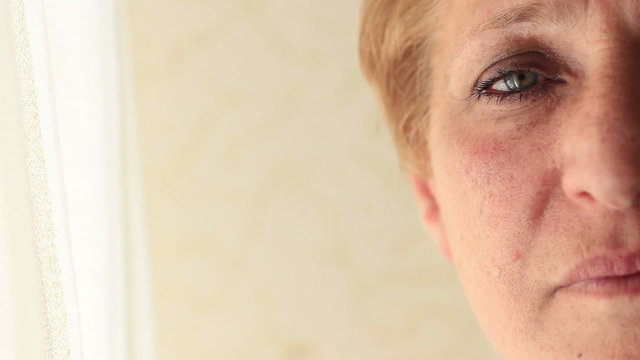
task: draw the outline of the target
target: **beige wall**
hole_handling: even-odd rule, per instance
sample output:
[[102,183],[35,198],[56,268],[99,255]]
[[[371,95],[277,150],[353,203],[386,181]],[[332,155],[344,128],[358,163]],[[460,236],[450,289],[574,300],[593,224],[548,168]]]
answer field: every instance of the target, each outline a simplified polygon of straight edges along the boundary
[[159,359],[405,360],[418,359],[494,359],[468,309],[452,269],[438,256],[432,242],[424,235],[408,188],[399,169],[389,137],[357,67],[356,40],[359,2],[339,0],[232,0],[129,0],[134,58],[134,68],[149,224],[157,342]]

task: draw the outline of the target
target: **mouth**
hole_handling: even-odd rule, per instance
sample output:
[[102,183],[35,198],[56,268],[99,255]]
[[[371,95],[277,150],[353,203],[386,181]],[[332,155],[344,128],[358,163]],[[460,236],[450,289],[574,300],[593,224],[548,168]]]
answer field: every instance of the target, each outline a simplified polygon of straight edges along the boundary
[[579,264],[569,271],[558,290],[587,295],[602,297],[613,297],[625,295],[640,295],[640,251],[626,254],[606,254],[589,259]]

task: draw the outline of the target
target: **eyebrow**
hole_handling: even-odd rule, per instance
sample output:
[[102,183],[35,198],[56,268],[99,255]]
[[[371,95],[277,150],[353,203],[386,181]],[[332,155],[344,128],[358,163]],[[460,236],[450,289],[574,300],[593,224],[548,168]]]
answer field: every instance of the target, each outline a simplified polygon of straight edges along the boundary
[[541,25],[551,24],[560,25],[568,25],[571,20],[576,18],[576,14],[565,2],[551,1],[536,1],[529,3],[513,7],[499,12],[488,19],[476,25],[472,26],[468,29],[468,35],[474,35],[481,32],[496,29],[503,29],[517,23],[533,23]]

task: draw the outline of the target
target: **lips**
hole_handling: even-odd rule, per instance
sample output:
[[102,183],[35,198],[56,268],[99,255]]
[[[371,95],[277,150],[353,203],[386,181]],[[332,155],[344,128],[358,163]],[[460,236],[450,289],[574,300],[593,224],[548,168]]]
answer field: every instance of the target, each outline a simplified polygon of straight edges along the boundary
[[577,265],[565,276],[559,289],[595,295],[610,296],[629,294],[640,294],[640,251],[626,254],[610,254],[595,257]]

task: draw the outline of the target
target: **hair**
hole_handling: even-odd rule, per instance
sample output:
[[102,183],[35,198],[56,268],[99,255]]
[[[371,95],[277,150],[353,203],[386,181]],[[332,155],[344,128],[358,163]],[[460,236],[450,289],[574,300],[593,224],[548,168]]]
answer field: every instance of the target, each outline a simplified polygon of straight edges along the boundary
[[363,4],[359,43],[360,64],[364,75],[376,91],[382,104],[388,124],[393,134],[397,150],[403,166],[410,173],[423,177],[431,176],[427,143],[429,88],[431,62],[428,55],[434,42],[439,0],[364,0]]

